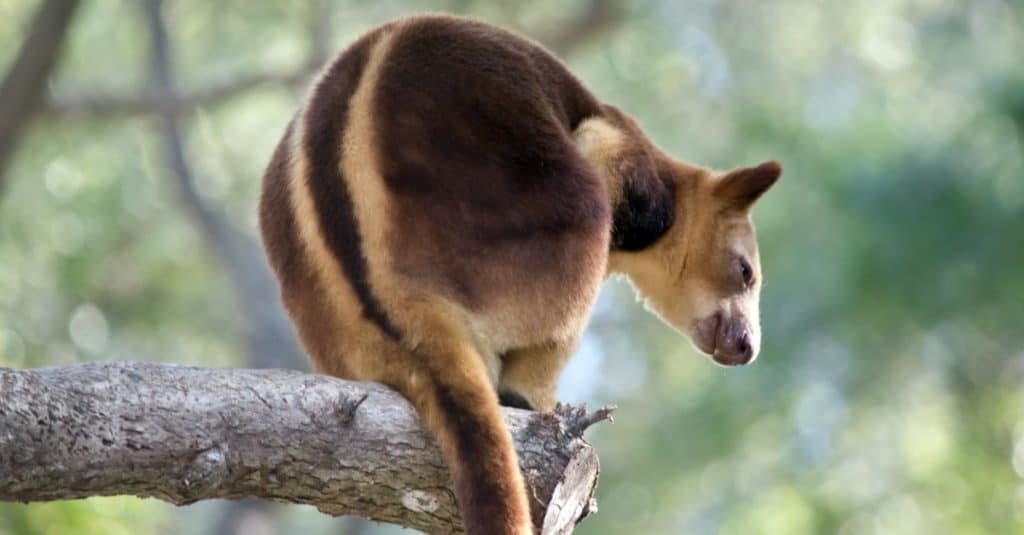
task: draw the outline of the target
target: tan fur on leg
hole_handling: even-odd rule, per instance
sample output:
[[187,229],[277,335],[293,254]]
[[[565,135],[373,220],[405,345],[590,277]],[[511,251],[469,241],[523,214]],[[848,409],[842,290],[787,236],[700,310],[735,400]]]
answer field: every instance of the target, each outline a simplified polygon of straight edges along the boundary
[[516,394],[523,398],[534,411],[549,411],[555,407],[555,392],[559,375],[577,346],[577,340],[572,341],[555,341],[541,345],[509,352],[504,358],[499,387],[499,392]]

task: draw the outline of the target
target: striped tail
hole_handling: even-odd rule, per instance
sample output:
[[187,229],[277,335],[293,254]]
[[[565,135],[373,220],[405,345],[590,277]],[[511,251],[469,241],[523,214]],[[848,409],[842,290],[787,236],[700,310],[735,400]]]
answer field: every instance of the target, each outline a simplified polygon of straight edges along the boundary
[[468,535],[528,535],[534,533],[527,496],[510,434],[503,421],[497,395],[483,373],[466,373],[460,370],[445,373],[429,372],[427,381],[411,381],[403,393],[412,401],[431,432],[437,439],[454,479],[456,497]]

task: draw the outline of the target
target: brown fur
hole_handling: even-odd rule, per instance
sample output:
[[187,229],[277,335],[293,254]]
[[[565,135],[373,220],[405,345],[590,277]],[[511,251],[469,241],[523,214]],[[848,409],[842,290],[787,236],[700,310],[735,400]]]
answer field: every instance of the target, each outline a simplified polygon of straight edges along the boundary
[[532,532],[529,506],[510,437],[501,420],[498,392],[510,403],[545,411],[553,407],[557,378],[576,345],[603,278],[610,272],[626,272],[656,312],[672,325],[693,336],[696,323],[710,313],[728,319],[712,325],[733,325],[737,337],[756,327],[756,287],[735,284],[736,255],[743,255],[760,274],[748,207],[778,176],[770,170],[724,175],[671,160],[650,143],[630,117],[594,98],[557,59],[533,42],[471,19],[424,15],[388,23],[361,37],[326,68],[278,147],[265,174],[260,209],[261,230],[268,256],[281,284],[282,298],[317,369],[335,376],[388,383],[410,399],[438,440],[453,472],[458,502],[470,534],[519,534]]

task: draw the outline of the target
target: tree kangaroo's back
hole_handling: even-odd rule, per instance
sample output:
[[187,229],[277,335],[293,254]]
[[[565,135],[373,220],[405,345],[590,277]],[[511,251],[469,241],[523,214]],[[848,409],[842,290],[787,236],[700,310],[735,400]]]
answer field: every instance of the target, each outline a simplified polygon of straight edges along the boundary
[[361,37],[326,68],[280,142],[265,174],[259,214],[262,236],[286,306],[318,371],[344,378],[384,382],[410,399],[438,441],[455,478],[456,497],[469,534],[532,534],[530,509],[509,433],[502,422],[498,403],[543,411],[552,409],[557,377],[578,342],[603,279],[613,271],[627,274],[652,310],[723,364],[743,364],[755,358],[760,340],[758,323],[759,261],[748,208],[781,174],[776,162],[722,173],[678,162],[657,149],[626,114],[595,99],[555,56],[533,42],[482,22],[447,16],[417,16],[384,24]]

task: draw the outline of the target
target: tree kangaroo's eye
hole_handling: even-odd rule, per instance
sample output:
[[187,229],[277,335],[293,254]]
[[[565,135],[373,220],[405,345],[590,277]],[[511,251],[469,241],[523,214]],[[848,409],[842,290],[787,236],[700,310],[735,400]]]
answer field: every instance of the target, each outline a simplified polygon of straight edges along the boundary
[[739,258],[738,260],[740,272],[744,286],[750,286],[753,281],[753,272],[751,267],[748,261],[743,258]]

